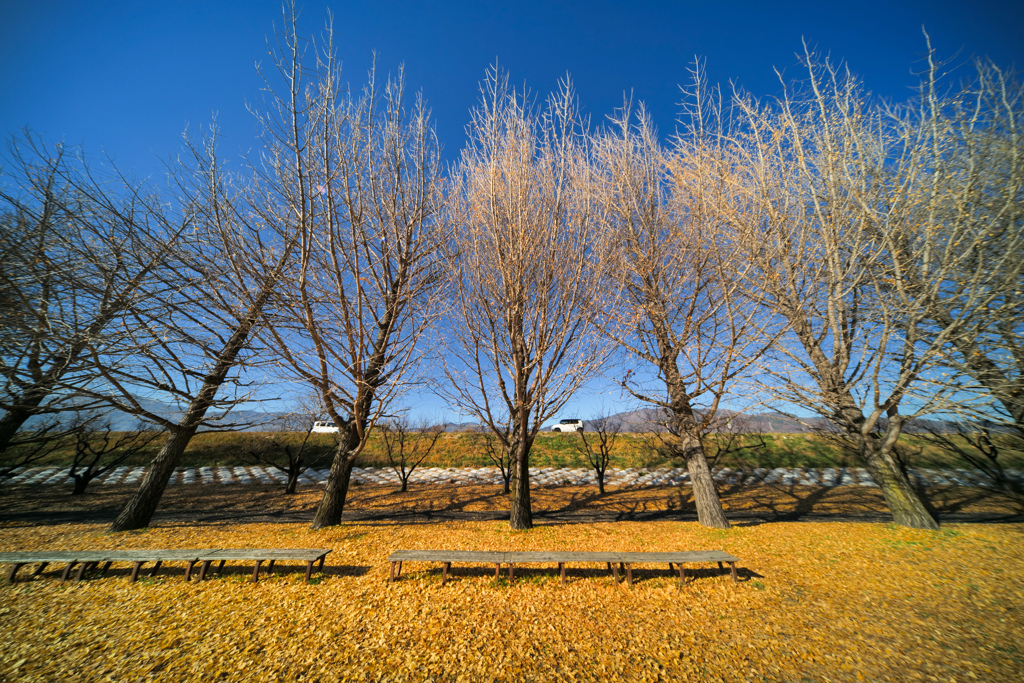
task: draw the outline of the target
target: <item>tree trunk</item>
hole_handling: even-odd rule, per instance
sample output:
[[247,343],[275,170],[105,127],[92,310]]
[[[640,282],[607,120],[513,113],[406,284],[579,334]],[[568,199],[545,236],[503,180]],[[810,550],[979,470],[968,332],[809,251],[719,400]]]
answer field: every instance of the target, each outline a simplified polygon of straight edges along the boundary
[[679,450],[676,454],[685,460],[690,477],[699,523],[705,526],[721,529],[729,529],[731,525],[722,507],[701,440],[696,433],[696,425],[690,399],[679,376],[674,361],[663,366],[671,407],[672,431],[677,440],[675,447]]
[[731,525],[725,513],[718,496],[711,470],[707,462],[702,443],[699,438],[689,435],[685,435],[681,437],[684,456],[691,481],[693,494],[698,516],[698,522],[704,526],[721,529],[729,529]]
[[214,404],[218,391],[236,362],[238,354],[246,347],[248,336],[271,292],[268,288],[261,291],[220,352],[214,367],[193,399],[178,425],[169,429],[171,435],[153,461],[139,489],[111,525],[108,531],[124,531],[147,527],[184,451],[197,430],[210,407]]
[[295,494],[297,483],[300,473],[297,469],[288,471],[288,478],[285,491],[286,495]]
[[922,501],[897,463],[891,452],[891,443],[895,443],[898,433],[894,436],[888,433],[880,440],[865,436],[859,432],[853,435],[859,446],[861,456],[875,482],[879,485],[896,524],[913,528],[936,530],[940,527]]
[[35,410],[46,397],[47,392],[39,391],[35,392],[31,389],[26,392],[14,404],[11,409],[0,418],[0,453],[7,449],[11,442],[27,420],[35,414]]
[[510,481],[511,473],[507,476],[503,473],[502,477],[503,479],[503,488],[502,495],[510,495]]
[[401,487],[400,492],[403,493],[407,492],[408,478],[409,477],[402,477],[401,480]]
[[83,495],[91,479],[84,476],[74,476],[74,487],[71,495]]
[[27,411],[16,411],[12,410],[4,414],[0,419],[0,452],[6,450],[8,446],[24,423],[32,415]]
[[604,477],[604,473],[598,470],[597,475],[599,494],[602,495],[605,493]]
[[[310,528],[315,530],[340,524],[355,459],[351,451],[347,446],[351,440],[351,436],[340,442],[336,451],[322,497]],[[350,428],[349,435],[355,432],[354,428]]]
[[510,526],[514,529],[529,529],[533,528],[530,496],[529,473],[529,440],[520,438],[518,443],[515,464],[512,473]]
[[195,424],[190,427],[176,427],[170,430],[170,436],[152,462],[139,488],[117,516],[109,528],[112,532],[126,531],[147,527],[160,502],[163,493],[181,457],[199,426]]

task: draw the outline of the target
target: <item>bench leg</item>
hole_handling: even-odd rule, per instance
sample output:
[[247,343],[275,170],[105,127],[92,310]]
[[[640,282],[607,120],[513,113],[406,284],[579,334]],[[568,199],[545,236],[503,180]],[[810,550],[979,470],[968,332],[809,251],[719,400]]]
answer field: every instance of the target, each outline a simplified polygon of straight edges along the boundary
[[[319,564],[318,571],[321,572],[323,571],[324,564],[326,556],[326,554],[319,559]],[[399,572],[400,574],[401,566],[401,561],[399,564]]]
[[264,560],[256,560],[253,575],[251,581],[254,583],[258,581],[258,577],[261,565]]
[[27,563],[15,563],[9,571],[8,574],[8,582],[13,583],[15,579],[15,575],[20,568]]
[[566,574],[565,563],[559,562],[558,564],[560,572],[562,585],[566,583]]
[[498,579],[500,576],[500,563],[495,565],[496,569],[495,570],[495,579]]
[[74,561],[70,561],[64,570],[61,576],[61,580],[62,582],[67,580],[73,567],[78,563]]
[[510,584],[513,581],[514,577],[513,564],[509,562],[508,569],[508,576]]
[[274,566],[275,562],[275,560],[271,559],[268,563],[268,565],[266,571],[268,575],[273,573]]
[[724,568],[722,562],[717,562],[718,567],[720,571],[720,572],[724,572]]
[[685,574],[685,569],[683,565],[679,563],[678,567],[679,569],[680,581],[680,585],[685,586],[686,579]]
[[617,565],[611,564],[610,565],[613,574],[615,583],[619,583],[619,569]]
[[101,576],[104,576],[105,574],[113,563],[113,561],[109,561],[105,562],[100,572]]
[[395,573],[397,562],[390,562],[390,566],[389,583],[393,583],[395,580]]
[[307,565],[305,577],[305,583],[309,584],[308,583],[311,577],[313,566],[315,561],[311,560],[307,561]]
[[137,561],[133,563],[133,568],[130,577],[130,582],[134,582],[137,580],[138,574],[144,562]]
[[216,575],[219,576],[221,575],[226,562],[226,560],[220,560],[216,571]]
[[444,586],[446,582],[448,573],[450,568],[450,562],[444,562],[443,565],[442,582],[442,586]]
[[206,573],[208,570],[213,560],[204,560],[201,564],[199,573],[198,580],[201,581],[205,580]]
[[76,572],[75,581],[81,581],[83,577],[86,570],[94,563],[85,562],[80,565],[78,571]]
[[30,576],[33,577],[40,575],[50,563],[46,562],[41,562],[33,572]]
[[625,570],[627,578],[627,583],[630,588],[633,584],[633,578],[632,573],[631,564],[627,563],[625,565]]
[[613,568],[611,563],[610,562],[605,564],[607,564],[607,570],[611,573],[613,572]]
[[[398,561],[397,566],[397,577],[399,577],[400,578],[403,566],[403,562],[402,561]],[[323,561],[321,559],[321,570],[322,568],[322,563]]]
[[731,571],[732,580],[734,584],[738,582],[737,575],[737,571],[735,562],[729,562]]
[[155,577],[162,565],[162,561],[157,560],[155,564],[149,575],[151,577]]
[[195,564],[196,564],[196,560],[191,560],[187,562],[185,578],[186,581],[190,581],[193,569]]

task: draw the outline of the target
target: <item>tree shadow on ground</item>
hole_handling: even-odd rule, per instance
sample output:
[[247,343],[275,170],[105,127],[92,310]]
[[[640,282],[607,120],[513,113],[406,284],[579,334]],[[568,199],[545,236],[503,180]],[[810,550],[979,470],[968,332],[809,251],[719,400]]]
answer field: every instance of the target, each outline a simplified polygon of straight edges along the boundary
[[[300,486],[296,495],[283,495],[283,486],[257,485],[213,485],[178,486],[169,488],[153,521],[156,526],[213,526],[252,523],[310,523],[323,489],[317,485]],[[836,487],[720,484],[719,495],[728,517],[737,525],[798,521],[891,521],[891,515],[879,488],[855,486]],[[409,525],[456,521],[507,520],[509,504],[499,485],[415,486],[405,493],[397,493],[393,485],[364,485],[351,488],[343,517],[345,523],[384,525]],[[535,525],[664,520],[692,521],[698,518],[689,486],[609,487],[602,496],[594,486],[562,486],[531,488]],[[70,496],[70,487],[56,486],[0,486],[0,521],[8,526],[74,523],[109,524],[135,487],[128,486],[102,486],[84,496]],[[940,521],[1022,521],[1024,510],[1019,503],[991,489],[944,486],[922,490]]]

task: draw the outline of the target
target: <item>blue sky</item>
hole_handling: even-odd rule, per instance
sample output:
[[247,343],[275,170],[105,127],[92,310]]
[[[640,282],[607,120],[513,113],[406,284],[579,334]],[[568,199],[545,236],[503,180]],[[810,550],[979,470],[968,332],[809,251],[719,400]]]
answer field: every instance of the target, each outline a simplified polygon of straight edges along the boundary
[[[328,7],[334,12],[340,55],[353,85],[361,84],[374,49],[384,71],[405,63],[410,87],[422,90],[432,107],[449,158],[456,153],[485,68],[497,57],[517,82],[546,93],[567,70],[576,80],[582,102],[596,122],[612,111],[630,89],[649,105],[663,134],[673,129],[680,89],[694,55],[706,58],[711,81],[733,81],[762,96],[778,90],[773,68],[792,68],[803,37],[812,45],[848,62],[875,93],[898,100],[906,96],[924,47],[920,26],[925,24],[942,56],[987,54],[1001,64],[1024,66],[1024,4],[983,0],[968,3],[945,0],[846,3],[564,2],[302,2],[301,21],[307,32],[320,31]],[[251,148],[255,126],[244,105],[258,97],[259,82],[253,64],[266,58],[266,39],[282,16],[278,0],[176,1],[0,2],[0,131],[6,136],[27,125],[46,137],[113,153],[121,166],[146,176],[161,173],[161,160],[173,154],[184,127],[207,124],[215,111],[225,136],[225,152]]]
[[[383,72],[405,63],[409,87],[422,92],[431,106],[448,159],[456,156],[484,69],[497,58],[515,81],[543,94],[568,72],[573,76],[586,111],[599,123],[631,92],[648,104],[663,135],[672,132],[686,72],[695,56],[705,58],[711,82],[734,82],[760,96],[771,96],[780,88],[773,68],[793,70],[803,37],[813,47],[849,64],[875,94],[898,101],[910,94],[925,46],[920,27],[926,26],[940,55],[961,63],[976,55],[987,55],[1003,66],[1024,67],[1024,3],[977,0],[971,3],[940,0],[844,3],[688,2],[406,2],[383,0],[376,2],[301,2],[301,25],[307,34],[320,31],[330,7],[346,75],[355,87],[363,82],[374,49]],[[165,160],[175,155],[182,130],[207,124],[216,111],[225,155],[240,154],[255,147],[256,126],[244,105],[260,97],[254,62],[266,60],[267,38],[281,22],[281,4],[276,0],[190,2],[81,1],[0,2],[0,132],[6,138],[27,125],[47,140],[85,145],[87,152],[111,154],[123,170],[159,180]],[[619,393],[597,388],[568,409],[587,417],[604,403],[614,409]]]

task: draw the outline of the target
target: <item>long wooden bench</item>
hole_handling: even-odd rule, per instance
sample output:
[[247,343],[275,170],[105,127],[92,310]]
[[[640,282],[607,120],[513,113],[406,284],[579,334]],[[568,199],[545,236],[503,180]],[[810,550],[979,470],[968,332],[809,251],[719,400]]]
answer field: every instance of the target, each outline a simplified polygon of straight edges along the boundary
[[486,551],[404,550],[397,550],[388,559],[391,565],[389,583],[400,577],[403,561],[442,562],[442,586],[446,583],[452,563],[495,564],[495,578],[500,575],[501,565],[508,565],[509,581],[514,580],[513,567],[517,564],[549,563],[558,565],[562,582],[566,583],[566,563],[598,563],[605,564],[618,583],[620,567],[624,569],[628,585],[633,585],[633,564],[656,564],[667,563],[670,573],[677,566],[681,584],[686,584],[685,563],[717,563],[719,570],[724,571],[723,563],[729,563],[733,582],[737,582],[736,557],[721,551],[641,552],[520,551],[516,552]]
[[325,559],[329,549],[144,549],[140,550],[91,550],[8,552],[0,553],[0,563],[8,563],[12,566],[8,573],[8,581],[13,582],[19,569],[27,564],[39,563],[32,576],[38,575],[51,563],[68,563],[61,576],[62,581],[67,580],[73,568],[79,566],[74,580],[81,580],[86,570],[102,564],[101,575],[105,573],[114,562],[127,562],[133,565],[130,581],[135,582],[144,563],[155,563],[149,575],[155,576],[164,562],[182,562],[186,564],[185,581],[190,580],[196,564],[200,563],[199,580],[204,580],[208,569],[213,562],[219,561],[218,574],[228,560],[256,561],[252,582],[257,581],[262,563],[268,562],[267,572],[272,571],[275,563],[282,560],[302,561],[306,563],[305,581],[310,581],[314,563],[319,562],[318,571],[322,571]]

